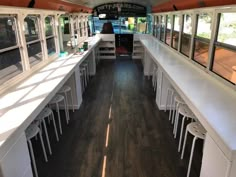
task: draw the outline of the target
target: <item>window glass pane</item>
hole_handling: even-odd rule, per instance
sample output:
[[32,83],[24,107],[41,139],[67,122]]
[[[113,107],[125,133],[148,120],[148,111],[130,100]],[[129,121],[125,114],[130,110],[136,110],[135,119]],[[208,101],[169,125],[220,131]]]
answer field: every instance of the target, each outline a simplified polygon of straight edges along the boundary
[[22,66],[20,53],[19,48],[16,49],[0,53],[0,83],[3,83],[17,75],[22,72]]
[[178,15],[175,15],[173,16],[174,20],[173,18],[174,22],[174,31],[180,31],[180,20]]
[[[235,69],[236,63],[236,52],[234,51],[233,51],[219,47],[216,47],[215,52],[213,67],[213,71],[224,78],[234,83],[236,83],[236,67]],[[232,70],[234,69],[235,71]]]
[[[77,34],[77,28],[78,30],[77,26],[77,22],[74,22],[73,26],[74,24],[74,34]],[[77,20],[77,19],[78,18],[74,19]]]
[[154,16],[153,19],[153,24],[152,22],[153,26],[153,35],[155,38],[156,34],[156,28],[157,22],[156,18],[158,17]]
[[183,33],[190,34],[192,34],[192,20],[190,15],[189,14],[185,14],[184,16],[183,25]]
[[18,45],[17,44],[17,42],[15,33],[16,29],[14,17],[9,17],[0,15],[0,49],[3,49],[9,47]]
[[209,42],[204,42],[199,40],[195,40],[194,45],[194,60],[196,61],[202,65],[206,67],[208,62],[209,46]]
[[220,22],[218,36],[217,40],[220,42],[236,46],[236,13],[221,13],[220,18]]
[[70,30],[69,17],[61,17],[60,20],[61,28],[63,32],[63,34],[70,34]]
[[45,19],[45,26],[46,36],[52,36],[53,34],[53,25],[54,27],[53,22],[53,17],[51,16],[47,16]]
[[172,40],[173,38],[172,43],[172,47],[177,50],[178,48],[179,34],[179,32],[173,31],[173,33]]
[[180,25],[179,17],[178,15],[174,15],[173,18],[173,26],[174,30],[173,28],[172,43],[172,47],[177,50],[178,48],[179,35]]
[[32,44],[27,44],[27,47],[29,59],[30,65],[32,66],[40,62],[41,60],[42,62],[42,55],[41,42],[37,42]]
[[156,19],[157,20],[156,25],[156,36],[159,40],[160,38],[160,28],[161,30],[160,26],[161,28],[160,18],[158,15]]
[[172,30],[168,29],[166,31],[166,44],[170,45],[171,41],[171,31]]
[[82,26],[80,21],[79,23],[80,35],[81,38],[83,36],[82,31]]
[[39,39],[39,33],[38,18],[35,16],[27,16],[24,20],[24,32],[26,40],[26,42],[33,41]]
[[189,57],[189,53],[190,49],[191,41],[192,28],[191,23],[191,16],[187,14],[186,13],[183,17],[183,33],[181,39],[181,45],[180,52]]
[[74,30],[74,34],[77,34],[78,33],[77,30]]
[[209,40],[211,37],[211,23],[212,23],[211,19],[212,19],[210,15],[206,13],[202,13],[202,14],[197,15],[197,28],[194,40],[194,51],[193,49],[194,54],[193,59],[205,67],[206,67],[208,62],[209,48]]
[[211,37],[211,28],[212,18],[209,14],[205,13],[201,14],[199,14],[197,20],[198,20],[197,23],[197,31],[196,35],[199,37],[210,39]]
[[161,16],[161,39],[160,37],[161,41],[165,42],[164,41],[164,37],[165,38],[164,34],[165,26],[165,20],[164,16]]
[[184,34],[182,34],[181,45],[181,51],[180,49],[181,53],[182,53],[187,56],[189,56],[190,47],[191,41],[191,36],[187,34],[182,33]]
[[54,37],[53,37],[46,39],[46,41],[48,53],[50,55],[54,54],[56,51],[55,45],[55,41]]
[[83,22],[84,32],[84,36],[86,36],[86,24],[87,23]]
[[167,15],[167,29],[171,29],[171,19],[170,15]]
[[[97,17],[95,17],[93,18],[94,22],[94,30],[95,34],[97,34],[101,32],[102,30],[103,24],[108,21],[104,20],[99,20],[99,18]],[[79,24],[79,25],[81,29],[81,21]]]
[[146,20],[147,20],[146,17],[138,17],[137,20],[137,29],[136,33],[138,33],[142,34],[146,32],[146,25],[147,27],[146,23],[147,25]]
[[171,38],[170,34],[171,30],[171,20],[170,15],[167,15],[167,22],[166,35],[166,40],[165,38],[166,42],[165,40],[166,44],[170,45],[171,41]]

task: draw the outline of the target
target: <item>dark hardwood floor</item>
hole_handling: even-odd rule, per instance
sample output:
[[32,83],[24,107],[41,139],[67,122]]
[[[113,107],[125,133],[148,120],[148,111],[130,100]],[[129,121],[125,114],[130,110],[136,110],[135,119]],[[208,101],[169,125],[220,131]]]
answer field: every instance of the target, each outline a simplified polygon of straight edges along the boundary
[[[80,109],[71,114],[70,124],[68,126],[63,121],[63,134],[60,138],[60,142],[56,142],[53,130],[53,126],[49,124],[49,130],[53,154],[49,158],[48,164],[44,162],[42,152],[39,141],[34,142],[39,177],[184,177],[186,176],[189,153],[191,146],[191,137],[188,141],[184,160],[180,160],[180,155],[177,151],[178,140],[174,140],[172,132],[172,126],[168,120],[168,112],[159,111],[155,102],[155,95],[151,85],[151,81],[143,76],[141,60],[117,60],[115,61],[102,61],[98,66],[96,75],[91,79],[88,87],[83,96],[83,102]],[[202,143],[198,143],[194,157],[191,173],[191,177],[195,177],[199,176],[201,163]]]

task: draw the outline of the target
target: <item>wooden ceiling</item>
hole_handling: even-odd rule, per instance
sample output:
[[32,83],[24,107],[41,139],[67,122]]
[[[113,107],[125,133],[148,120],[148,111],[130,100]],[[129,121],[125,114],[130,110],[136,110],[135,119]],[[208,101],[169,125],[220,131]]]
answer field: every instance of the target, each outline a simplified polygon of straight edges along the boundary
[[86,12],[90,13],[92,12],[92,8],[83,5],[75,4],[74,4],[60,0],[11,0],[13,1],[7,0],[0,0],[0,5],[9,6],[26,7],[28,7],[31,1],[31,4],[35,4],[33,6],[34,8],[45,9],[57,10],[61,10],[69,12]]
[[[23,7],[28,7],[29,3],[32,1],[34,5],[34,8],[48,9],[57,10],[61,10],[69,12],[87,12],[91,13],[93,8],[96,6],[106,3],[117,2],[127,2],[139,4],[146,6],[152,7],[152,12],[161,12],[179,10],[197,8],[202,7],[206,7],[222,5],[226,5],[235,4],[236,2],[235,0],[0,0],[0,5],[12,6]],[[175,6],[176,8],[173,7]]]
[[224,5],[231,5],[236,4],[236,1],[234,0],[169,0],[169,1],[162,3],[158,5],[152,7],[152,12],[162,12],[171,11],[180,10],[189,9],[205,7],[219,6]]

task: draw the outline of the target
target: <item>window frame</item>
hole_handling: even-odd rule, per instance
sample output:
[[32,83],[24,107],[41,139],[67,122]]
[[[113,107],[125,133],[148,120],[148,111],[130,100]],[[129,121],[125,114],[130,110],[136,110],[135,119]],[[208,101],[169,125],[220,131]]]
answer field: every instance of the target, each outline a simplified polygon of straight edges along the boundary
[[[173,25],[172,20],[173,15],[169,13],[167,14],[166,15],[166,22],[165,27],[166,25],[165,32],[165,44],[169,46],[173,45],[172,44],[172,30],[173,32],[172,28],[173,30],[172,25]],[[167,30],[170,30],[170,44],[168,44],[166,38],[167,40]],[[167,26],[168,22],[168,15],[170,17],[170,21],[171,27],[170,29],[167,28],[168,24]]]
[[[172,16],[172,28],[171,33],[172,31],[171,40],[171,45],[170,47],[176,51],[179,51],[180,49],[181,32],[182,24],[181,15],[183,14],[177,13],[173,13]],[[179,37],[178,42],[177,48],[174,48],[173,45],[173,36],[174,32],[178,33],[178,39]],[[175,16],[178,16],[180,25],[179,26],[179,31],[175,31],[174,27],[175,25]]]
[[158,16],[154,15],[153,16],[152,29],[152,36],[155,37],[156,37],[156,17]]
[[[171,46],[165,45],[168,47],[174,52],[180,55],[188,60],[197,67],[207,73],[212,77],[218,80],[228,86],[235,89],[236,91],[236,84],[233,83],[213,72],[212,70],[214,59],[214,47],[216,43],[218,47],[225,48],[231,51],[236,51],[236,47],[235,47],[231,45],[216,41],[217,39],[218,27],[219,23],[217,20],[217,15],[220,13],[236,13],[236,6],[234,5],[230,5],[226,7],[222,6],[206,8],[183,10],[176,12],[171,11],[169,12],[162,12],[153,14],[153,15],[158,16],[164,15],[164,14],[168,13],[172,15],[172,31]],[[192,59],[193,51],[194,40],[196,27],[196,20],[195,16],[200,13],[208,13],[212,15],[211,34],[211,36],[209,40],[209,45],[208,62],[207,67],[204,67],[200,64],[194,60]],[[175,15],[179,16],[180,20],[180,28],[179,35],[180,39],[182,39],[183,31],[182,33],[183,24],[182,15],[187,14],[185,13],[191,14],[193,19],[192,20],[192,32],[191,39],[190,52],[190,56],[188,57],[181,53],[180,51],[181,41],[178,41],[178,49],[173,48],[174,23],[174,17]],[[199,39],[203,41],[205,40],[198,37],[197,38]],[[156,38],[160,41],[160,39]]]
[[213,67],[215,58],[215,49],[216,47],[220,47],[226,49],[230,51],[232,51],[236,52],[236,46],[235,46],[221,42],[218,42],[217,40],[219,31],[220,23],[220,14],[223,13],[235,13],[236,15],[236,8],[229,8],[223,9],[219,8],[221,9],[216,9],[214,13],[214,33],[212,38],[212,42],[210,60],[209,67],[208,67],[210,75],[221,81],[226,85],[231,86],[229,87],[234,87],[236,90],[236,83],[232,82],[219,74],[213,71]]
[[[166,30],[166,15],[164,14],[160,16],[160,41],[164,43],[165,43],[165,42],[166,34],[165,36]],[[162,34],[164,38],[162,40]]]
[[[187,12],[182,13],[181,16],[181,23],[180,32],[181,30],[180,35],[181,33],[180,37],[180,41],[179,50],[180,54],[181,54],[187,58],[190,59],[192,54],[192,49],[193,37],[195,26],[194,24],[193,26],[194,22],[194,16],[192,12],[187,11]],[[187,55],[180,50],[182,50],[182,46],[183,38],[184,35],[188,36],[190,39],[190,43],[189,52],[188,50],[189,55]],[[184,32],[184,21],[185,15],[189,15],[191,18],[191,34],[185,33]]]
[[[47,58],[50,59],[54,57],[58,52],[57,50],[57,46],[59,41],[57,42],[56,40],[57,36],[56,29],[57,31],[56,27],[56,23],[55,25],[57,19],[56,19],[55,15],[49,15],[51,14],[46,15],[43,19],[45,20],[43,20],[44,24],[44,30],[46,27],[45,21],[47,17],[52,17],[52,22],[50,22],[54,24],[52,25],[53,33],[53,34],[49,36],[46,35],[46,29],[44,32],[45,39]],[[48,39],[52,39],[52,37],[55,45],[55,53],[51,54],[48,53],[47,42]]]
[[[16,42],[16,45],[8,47],[1,49],[0,50],[0,54],[7,52],[8,52],[18,49],[20,54],[20,61],[18,62],[21,62],[21,67],[22,67],[19,73],[9,78],[10,81],[14,79],[14,78],[18,78],[23,73],[26,71],[26,66],[25,68],[23,54],[21,51],[22,47],[22,41],[19,34],[19,28],[18,23],[19,15],[17,13],[9,14],[4,14],[0,13],[1,17],[5,17],[7,18],[12,17],[14,21],[14,26],[15,30],[14,30]],[[9,82],[8,79],[2,83],[0,83],[2,85],[3,85]]]
[[[194,17],[193,23],[194,21],[193,28],[193,36],[191,57],[192,61],[197,64],[204,69],[204,70],[208,68],[211,61],[211,41],[213,32],[211,29],[211,34],[210,39],[205,38],[197,36],[198,21],[199,15],[204,14],[204,13],[210,15],[212,19],[211,27],[212,25],[213,27],[213,24],[214,16],[212,11],[199,11],[195,12],[193,16],[194,16],[193,19]],[[196,41],[200,41],[201,42],[209,45],[208,54],[208,56],[206,66],[194,59],[195,47],[195,43]]]
[[34,44],[38,42],[40,42],[42,55],[41,61],[31,66],[31,64],[29,58],[28,51],[27,47],[26,47],[28,59],[30,69],[31,68],[32,68],[39,64],[45,60],[45,55],[43,53],[44,50],[43,45],[43,34],[42,29],[40,23],[41,18],[40,14],[27,14],[24,19],[24,21],[26,17],[27,18],[29,16],[35,16],[37,18],[38,32],[38,39],[31,41],[27,42],[25,37],[24,35],[26,45]]
[[[21,72],[8,80],[3,82],[0,87],[0,94],[2,94],[8,91],[11,87],[20,82],[26,78],[30,76],[36,71],[40,69],[49,63],[56,58],[59,57],[59,48],[58,29],[56,25],[57,21],[59,26],[59,16],[63,14],[65,14],[65,12],[61,11],[47,10],[37,9],[31,9],[10,7],[0,6],[0,15],[5,16],[14,16],[16,17],[15,22],[16,20],[16,33],[17,45],[13,47],[8,48],[7,50],[5,47],[3,51],[12,50],[18,48],[19,48],[20,55],[22,64],[22,72]],[[24,20],[27,15],[39,15],[40,19],[39,20],[39,31],[41,31],[41,41],[43,44],[42,48],[43,62],[40,62],[30,67],[28,54],[26,41],[24,29]],[[44,26],[44,17],[48,16],[49,15],[54,16],[55,22],[54,20],[54,25],[55,45],[56,51],[54,55],[48,56],[47,53],[46,41],[44,31],[45,31]]]

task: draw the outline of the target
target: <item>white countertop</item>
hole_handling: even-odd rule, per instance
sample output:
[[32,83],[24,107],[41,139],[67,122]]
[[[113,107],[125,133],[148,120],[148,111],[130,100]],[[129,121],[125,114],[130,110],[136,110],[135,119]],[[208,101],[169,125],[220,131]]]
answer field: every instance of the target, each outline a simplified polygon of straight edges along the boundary
[[28,126],[35,118],[46,105],[63,85],[72,74],[77,66],[89,55],[94,47],[98,44],[101,39],[96,36],[85,40],[89,42],[89,49],[82,54],[84,55],[75,55],[71,54],[66,57],[62,57],[55,60],[40,70],[35,73],[30,77],[25,80],[18,85],[0,98],[0,159],[6,154],[9,149],[16,141]]
[[194,65],[188,60],[184,57],[178,54],[168,47],[158,41],[154,38],[150,37],[146,39],[140,39],[145,48],[152,56],[157,64],[161,66],[165,74],[170,81],[173,86],[183,98],[200,121],[206,129],[209,134],[214,140],[228,159],[231,160],[236,157],[236,94],[234,90],[224,85],[220,82]]

